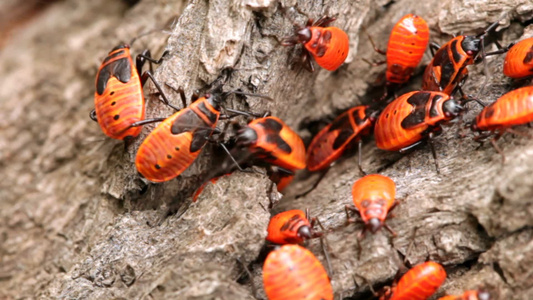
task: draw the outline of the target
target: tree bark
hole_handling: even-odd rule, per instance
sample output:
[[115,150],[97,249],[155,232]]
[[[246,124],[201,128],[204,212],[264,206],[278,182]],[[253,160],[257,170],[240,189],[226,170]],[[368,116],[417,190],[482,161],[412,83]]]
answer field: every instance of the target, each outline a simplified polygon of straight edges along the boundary
[[[197,203],[191,203],[191,194],[223,160],[209,145],[194,164],[178,178],[162,184],[150,183],[136,172],[134,161],[138,146],[156,125],[146,125],[141,135],[128,145],[107,138],[87,115],[93,107],[94,84],[97,68],[111,48],[156,28],[156,32],[140,37],[131,47],[134,54],[148,47],[157,58],[167,49],[171,53],[154,72],[174,105],[181,106],[180,97],[167,86],[183,88],[188,96],[196,90],[204,91],[225,70],[232,71],[224,90],[238,89],[269,95],[274,103],[251,97],[229,97],[227,107],[260,113],[268,111],[282,119],[308,142],[321,125],[351,106],[369,103],[384,90],[378,81],[385,68],[368,66],[361,58],[379,60],[362,29],[367,31],[380,48],[385,48],[392,25],[408,12],[422,16],[431,27],[431,40],[443,44],[455,33],[478,34],[504,12],[516,9],[501,21],[497,35],[502,44],[533,36],[533,5],[527,0],[332,1],[208,0],[176,1],[146,0],[132,6],[120,1],[84,1],[66,0],[52,3],[37,14],[32,10],[24,23],[13,21],[9,37],[2,36],[0,59],[0,171],[4,178],[0,183],[0,299],[38,298],[125,299],[253,299],[251,280],[259,290],[258,297],[263,298],[261,271],[262,250],[269,217],[269,197],[278,197],[266,176],[237,172],[207,186]],[[485,285],[498,299],[533,299],[533,141],[506,134],[498,143],[505,151],[506,164],[488,142],[478,149],[469,130],[464,138],[456,137],[461,128],[454,122],[435,140],[441,174],[436,173],[429,147],[423,146],[406,155],[377,150],[372,137],[364,141],[363,154],[365,171],[390,176],[396,183],[400,204],[389,224],[399,235],[392,239],[385,230],[362,240],[360,258],[356,239],[362,225],[346,225],[344,206],[351,203],[351,186],[360,177],[355,159],[349,155],[336,163],[313,193],[298,199],[293,196],[308,188],[318,176],[301,172],[271,213],[293,208],[308,209],[328,228],[326,236],[332,258],[332,283],[337,299],[371,299],[370,288],[390,284],[403,262],[410,266],[429,259],[444,264],[449,277],[437,295],[456,294]],[[333,25],[344,29],[350,37],[350,53],[344,65],[334,73],[320,69],[311,74],[292,63],[301,49],[280,46],[279,39],[292,33],[293,26],[326,15],[338,17]],[[484,64],[470,66],[464,90],[488,103],[494,101],[515,85],[501,73],[504,55],[487,58],[488,74],[484,74]],[[152,83],[145,88],[148,118],[168,116],[174,112],[162,104]],[[410,84],[399,92],[420,89],[423,66],[431,60],[428,52]],[[470,103],[464,121],[472,121],[481,108]],[[324,262],[318,239],[306,244]],[[245,277],[242,263],[251,269],[254,278]],[[15,4],[7,3],[0,9],[7,11]],[[477,95],[485,81],[484,93]]]

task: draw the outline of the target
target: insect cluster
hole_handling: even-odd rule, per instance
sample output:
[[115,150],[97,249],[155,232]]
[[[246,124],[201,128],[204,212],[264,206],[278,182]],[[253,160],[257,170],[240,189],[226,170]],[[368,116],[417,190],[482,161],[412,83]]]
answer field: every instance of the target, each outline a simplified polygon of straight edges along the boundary
[[[155,61],[147,51],[138,56],[134,65],[128,45],[120,45],[110,52],[98,70],[96,81],[95,108],[91,115],[108,137],[126,141],[136,138],[145,124],[159,122],[138,148],[135,163],[138,173],[151,182],[165,182],[177,177],[192,164],[207,144],[211,142],[227,153],[229,162],[226,167],[211,172],[204,183],[216,183],[217,178],[254,165],[266,168],[270,178],[281,192],[290,182],[296,171],[307,168],[311,172],[325,172],[350,146],[359,145],[359,170],[364,176],[352,185],[353,205],[345,205],[348,224],[358,220],[350,215],[353,210],[365,225],[357,240],[362,240],[366,232],[377,233],[383,226],[393,237],[397,234],[386,223],[389,214],[399,202],[396,198],[396,185],[392,179],[378,174],[366,175],[361,164],[362,138],[373,133],[377,147],[384,150],[406,152],[427,141],[430,145],[438,173],[437,153],[432,145],[433,138],[442,132],[442,126],[463,114],[469,102],[476,101],[485,107],[471,123],[471,129],[479,133],[474,139],[481,141],[490,137],[493,145],[504,156],[496,141],[505,132],[518,132],[511,127],[533,121],[533,86],[525,86],[511,91],[487,106],[479,99],[467,95],[461,90],[468,77],[468,66],[484,61],[489,56],[507,53],[503,73],[513,79],[533,76],[533,38],[505,47],[492,52],[485,52],[485,39],[498,25],[498,20],[477,36],[459,35],[442,46],[431,44],[433,58],[424,70],[422,89],[395,96],[396,91],[408,81],[420,62],[429,44],[429,27],[422,17],[411,14],[405,16],[393,27],[386,51],[375,49],[386,57],[387,66],[385,92],[378,101],[350,108],[317,133],[306,149],[301,137],[280,119],[265,113],[237,111],[226,107],[225,100],[232,95],[255,96],[268,100],[268,96],[246,93],[239,90],[224,91],[221,83],[201,97],[193,96],[194,102],[186,108],[184,92],[179,90],[185,108],[180,109],[171,104],[149,71],[142,72],[143,63],[161,63],[167,54]],[[269,299],[334,299],[328,271],[311,252],[301,246],[307,239],[324,238],[324,252],[327,259],[327,229],[322,227],[319,220],[300,210],[290,210],[272,217],[268,229],[267,241],[278,246],[268,254],[263,267],[264,289]],[[336,19],[326,16],[295,29],[294,35],[284,38],[281,44],[285,46],[302,45],[302,65],[310,71],[315,71],[313,61],[326,70],[334,71],[344,63],[349,51],[348,35],[341,29],[330,25]],[[390,287],[378,292],[380,299],[429,299],[446,279],[446,272],[440,264],[429,261],[413,267]],[[142,87],[148,78],[152,79],[159,91],[163,102],[177,111],[169,117],[146,119]],[[223,136],[227,131],[216,128],[221,119],[230,119],[240,115],[252,118],[248,125],[239,129],[235,138],[225,145]],[[474,291],[467,291],[461,296],[447,296],[440,299],[490,299],[490,293],[481,288]],[[203,186],[192,196],[195,202],[202,190]]]

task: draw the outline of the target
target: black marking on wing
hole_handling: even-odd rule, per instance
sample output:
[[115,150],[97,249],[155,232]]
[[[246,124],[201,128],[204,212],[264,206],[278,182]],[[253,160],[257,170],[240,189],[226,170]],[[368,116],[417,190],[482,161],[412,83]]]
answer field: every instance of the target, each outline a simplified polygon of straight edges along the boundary
[[193,132],[193,137],[191,142],[190,151],[192,153],[196,152],[200,150],[204,147],[207,142],[209,135],[210,137],[213,131],[209,129],[198,129]]
[[452,41],[451,46],[451,50],[453,57],[453,59],[455,63],[459,63],[462,59],[463,58],[461,54],[460,54],[458,50],[459,50],[457,46],[458,40],[456,39]]
[[284,141],[282,137],[276,134],[268,134],[266,139],[268,143],[272,143],[276,144],[277,148],[279,148],[281,151],[286,153],[289,154],[292,152],[292,149],[289,144]]
[[354,131],[352,127],[345,127],[343,128],[342,128],[339,134],[336,138],[332,146],[334,150],[337,150],[351,138],[354,136]]
[[419,92],[412,95],[407,101],[410,104],[414,107],[413,111],[406,117],[402,120],[401,124],[402,128],[407,129],[412,128],[424,123],[426,114],[425,107],[431,96],[431,92]]
[[282,129],[283,127],[284,126],[275,120],[270,118],[267,118],[261,122],[257,123],[260,125],[266,129],[266,130],[271,131],[275,133],[279,133]]
[[456,72],[455,66],[451,59],[450,58],[446,52],[446,57],[441,68],[440,88],[442,90],[449,85],[452,79],[452,76],[454,76]]
[[533,45],[532,45],[527,53],[524,58],[523,63],[526,64],[527,64],[533,61]]
[[351,127],[350,125],[350,121],[349,116],[346,112],[338,117],[332,122],[330,127],[327,132],[331,132],[336,130],[341,129],[345,127]]
[[113,67],[112,75],[116,77],[121,82],[125,83],[129,82],[130,79],[132,74],[132,67],[129,60],[130,59],[124,58],[116,61],[108,65]]
[[108,64],[99,71],[97,75],[97,94],[102,95],[106,88],[108,81],[111,76],[115,76],[120,82],[127,83],[131,78],[131,72],[132,68],[130,62],[127,58],[122,58]]
[[441,95],[436,95],[432,98],[432,102],[430,110],[430,117],[437,117],[439,116],[439,112],[437,108],[437,104],[439,103],[439,100],[443,98]]
[[185,132],[192,131],[202,126],[203,127],[205,126],[205,122],[191,109],[187,108],[178,116],[172,124],[171,129],[171,133],[175,135]]
[[216,122],[218,116],[207,108],[205,103],[207,102],[203,101],[197,106],[200,111],[208,118],[211,123],[205,125],[210,126]]
[[[125,51],[123,50],[121,51],[119,51],[113,54],[108,55],[104,60],[102,64],[105,64],[116,57],[124,55]],[[123,49],[123,46],[118,46],[111,50],[111,52],[112,52],[119,49]]]
[[352,112],[352,116],[355,122],[355,124],[359,126],[363,124],[367,120],[366,113],[364,110],[363,113],[364,115],[362,119],[360,116],[360,109],[357,109]]

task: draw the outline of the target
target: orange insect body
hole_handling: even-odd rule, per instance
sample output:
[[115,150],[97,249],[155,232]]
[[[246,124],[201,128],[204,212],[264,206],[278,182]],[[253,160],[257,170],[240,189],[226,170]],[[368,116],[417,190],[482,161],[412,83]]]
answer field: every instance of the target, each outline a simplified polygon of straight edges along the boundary
[[509,92],[488,106],[484,108],[476,118],[476,124],[473,126],[474,130],[485,131],[502,131],[507,128],[518,125],[524,124],[533,121],[533,86],[527,86]]
[[352,189],[353,202],[359,211],[363,221],[371,232],[374,233],[382,227],[388,213],[395,201],[395,183],[389,178],[385,176],[377,174],[373,174],[363,177],[355,182]]
[[486,291],[480,290],[474,290],[470,291],[466,291],[463,295],[457,296],[445,296],[438,299],[439,300],[490,300],[491,298],[490,294]]
[[480,39],[473,36],[461,36],[463,35],[454,38],[440,48],[435,54],[433,58],[426,68],[423,77],[422,91],[438,91],[451,95],[468,74],[467,66],[474,63],[474,59],[480,49]]
[[139,76],[130,54],[130,50],[128,45],[122,45],[116,47],[111,51],[103,62],[98,71],[96,79],[95,106],[96,118],[103,132],[108,136],[115,139],[124,139],[128,137],[137,137],[140,133],[143,127],[130,127],[130,125],[145,118],[145,106],[141,83]]
[[325,16],[315,22],[309,20],[306,26],[298,28],[293,36],[285,38],[281,45],[288,46],[293,46],[297,44],[303,44],[305,49],[303,54],[304,60],[310,64],[306,67],[310,71],[315,71],[309,56],[311,55],[320,66],[330,71],[338,69],[346,59],[349,51],[349,39],[347,34],[342,30],[336,27],[325,27],[336,19]]
[[425,300],[435,293],[445,280],[446,278],[446,273],[443,267],[438,263],[429,261],[418,265],[414,267],[401,277],[396,287],[393,287],[392,292],[392,296],[389,295],[381,298],[387,300]]
[[512,47],[507,54],[504,63],[503,73],[507,76],[513,78],[521,78],[533,75],[533,37],[526,39],[519,42]]
[[247,146],[250,152],[254,154],[255,158],[260,159],[266,162],[286,169],[291,171],[298,170],[305,168],[305,147],[301,137],[289,127],[280,119],[276,117],[268,116],[270,117],[259,118],[252,121],[243,129],[239,133],[238,140],[241,145]]
[[401,19],[392,29],[388,44],[386,55],[387,59],[387,66],[386,77],[388,82],[400,84],[407,82],[414,70],[420,62],[428,45],[429,39],[429,28],[424,19],[416,15],[408,14]]
[[298,245],[285,245],[271,252],[266,259],[263,268],[263,281],[266,294],[269,300],[292,299],[314,299],[333,300],[333,291],[327,274],[324,268],[318,259],[308,250]]
[[360,141],[361,137],[369,133],[374,122],[374,117],[369,117],[368,106],[356,106],[339,115],[336,119],[321,130],[313,139],[307,150],[307,166],[308,170],[313,172],[325,169],[332,163],[339,158],[347,147],[354,142]]
[[336,27],[310,27],[311,35],[311,39],[303,45],[313,56],[318,65],[327,70],[333,71],[339,68],[345,61],[349,51],[349,39],[347,34],[343,30]]
[[414,91],[403,95],[399,97],[392,102],[383,110],[376,123],[374,134],[377,147],[384,150],[393,151],[397,151],[412,145],[427,137],[430,132],[441,132],[441,124],[452,119],[458,115],[462,108],[456,101],[445,93],[439,92]]
[[197,157],[207,142],[207,138],[211,136],[220,116],[220,107],[212,95],[207,95],[204,97],[200,98],[188,107],[177,112],[159,124],[147,137],[140,146],[136,158],[136,166],[138,171],[147,179],[154,182],[160,182],[167,181],[176,177],[188,168]]
[[276,215],[271,218],[267,229],[268,233],[266,240],[276,244],[302,244],[305,238],[312,238],[312,227],[305,213],[300,210],[289,210]]

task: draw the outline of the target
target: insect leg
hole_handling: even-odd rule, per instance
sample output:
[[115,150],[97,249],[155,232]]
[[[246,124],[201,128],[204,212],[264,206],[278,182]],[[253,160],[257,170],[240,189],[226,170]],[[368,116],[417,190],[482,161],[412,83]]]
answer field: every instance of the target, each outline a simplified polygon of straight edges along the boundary
[[163,91],[160,85],[154,77],[150,71],[145,71],[147,72],[144,72],[141,78],[141,82],[146,82],[146,78],[150,78],[156,87],[158,91],[162,97],[163,100],[162,100],[164,104],[172,108],[177,111],[181,110],[181,109],[171,104]]
[[435,54],[441,47],[441,46],[434,42],[431,42],[429,45],[429,46],[432,56],[435,56]]
[[130,125],[128,128],[140,126],[152,123],[164,121],[167,118],[153,118],[151,119],[147,119],[135,122],[131,124]]
[[97,122],[97,118],[96,113],[94,108],[90,113],[89,116],[93,121]]

